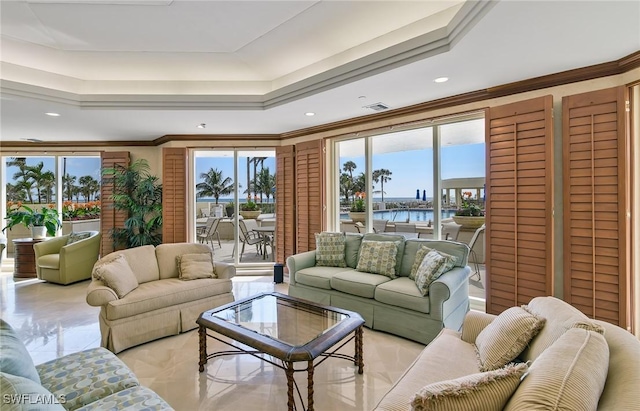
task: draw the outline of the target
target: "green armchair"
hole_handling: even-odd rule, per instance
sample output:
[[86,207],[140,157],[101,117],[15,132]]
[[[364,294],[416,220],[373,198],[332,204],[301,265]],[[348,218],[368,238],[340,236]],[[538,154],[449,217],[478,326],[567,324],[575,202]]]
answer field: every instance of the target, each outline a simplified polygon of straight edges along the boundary
[[89,231],[89,237],[67,244],[71,234],[53,238],[39,243],[34,244],[36,270],[38,278],[49,282],[66,285],[91,278],[92,269],[99,256],[101,234],[97,231]]

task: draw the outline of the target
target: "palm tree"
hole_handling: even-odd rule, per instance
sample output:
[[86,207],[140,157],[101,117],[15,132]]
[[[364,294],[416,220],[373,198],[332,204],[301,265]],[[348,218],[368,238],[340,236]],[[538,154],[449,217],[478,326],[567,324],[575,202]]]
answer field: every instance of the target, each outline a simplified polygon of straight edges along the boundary
[[79,189],[82,194],[87,202],[91,200],[91,193],[95,192],[95,188],[99,183],[92,177],[88,175],[80,177],[78,181],[80,185]]
[[13,174],[13,178],[16,182],[15,187],[21,190],[24,190],[27,198],[28,202],[33,204],[33,199],[31,190],[33,186],[33,182],[29,179],[28,168],[25,158],[13,158],[7,162],[7,166],[17,166],[19,170]]
[[381,192],[382,200],[384,203],[384,183],[385,183],[391,180],[390,174],[391,176],[392,174],[391,170],[386,169],[378,169],[380,170],[375,170],[372,174],[372,178],[376,183],[379,181],[381,185]]
[[41,180],[42,176],[44,167],[44,162],[40,162],[34,166],[27,166],[26,175],[27,173],[28,178],[32,181],[34,186],[35,186],[37,195],[38,203],[42,203],[42,196],[41,189],[42,191]]
[[216,205],[218,202],[220,195],[227,195],[232,193],[234,189],[232,179],[228,177],[225,178],[221,170],[211,168],[208,172],[200,174],[200,178],[205,181],[196,184],[196,189],[199,191],[195,194],[197,198],[208,197],[214,197]]
[[345,203],[349,203],[351,192],[352,194],[352,182],[348,173],[342,173],[340,176],[340,195],[343,195],[345,199]]
[[257,184],[256,188],[260,194],[261,200],[263,192],[266,197],[267,203],[269,202],[269,199],[275,187],[275,175],[270,174],[269,167],[263,169],[258,173],[257,180]]
[[74,184],[77,178],[76,176],[72,176],[67,173],[63,177],[63,190],[66,195],[67,200],[72,201],[74,192]]
[[349,176],[352,182],[353,182],[353,172],[357,167],[357,165],[352,161],[348,161],[343,164],[343,171],[349,173]]
[[56,185],[56,181],[55,174],[51,171],[47,171],[41,174],[39,181],[40,185],[44,192],[45,203],[51,203],[53,199],[53,189]]

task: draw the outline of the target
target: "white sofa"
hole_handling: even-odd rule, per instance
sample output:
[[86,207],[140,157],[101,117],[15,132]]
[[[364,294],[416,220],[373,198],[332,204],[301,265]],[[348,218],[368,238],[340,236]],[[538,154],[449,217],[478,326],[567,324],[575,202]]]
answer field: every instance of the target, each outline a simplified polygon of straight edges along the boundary
[[122,254],[135,275],[139,286],[121,298],[100,280],[93,278],[87,290],[86,300],[89,305],[100,307],[99,321],[102,338],[101,345],[116,353],[133,346],[167,336],[174,335],[196,328],[196,320],[201,313],[209,309],[234,301],[231,278],[235,275],[235,268],[232,264],[214,262],[217,278],[209,278],[186,281],[180,280],[176,261],[176,257],[185,254],[210,252],[211,248],[207,245],[195,243],[164,244],[154,247],[149,245],[115,252],[104,257],[96,263],[96,267],[107,259],[113,259]]

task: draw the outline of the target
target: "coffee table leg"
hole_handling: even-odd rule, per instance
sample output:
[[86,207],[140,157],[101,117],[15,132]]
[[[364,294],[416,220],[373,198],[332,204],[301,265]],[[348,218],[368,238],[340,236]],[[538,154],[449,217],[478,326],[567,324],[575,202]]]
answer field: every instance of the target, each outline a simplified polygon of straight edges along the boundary
[[314,375],[314,366],[313,361],[308,361],[308,406],[307,411],[313,411],[314,409],[314,402],[313,397],[314,393],[314,389],[313,385],[314,385],[313,379]]
[[286,362],[287,367],[285,371],[287,380],[288,398],[288,403],[287,401],[289,411],[294,411],[295,407],[294,396],[294,373],[293,362]]
[[206,328],[200,324],[198,332],[199,334],[199,372],[204,372],[204,366],[207,362],[206,336]]
[[363,360],[363,330],[362,326],[357,328],[355,332],[355,363],[358,367],[358,373],[363,374],[364,361]]

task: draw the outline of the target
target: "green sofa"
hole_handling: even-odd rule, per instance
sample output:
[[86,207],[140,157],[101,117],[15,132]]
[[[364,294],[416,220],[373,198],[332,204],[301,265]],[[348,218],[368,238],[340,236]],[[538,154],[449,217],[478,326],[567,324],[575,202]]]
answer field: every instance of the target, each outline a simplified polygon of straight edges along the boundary
[[9,324],[0,319],[0,395],[3,411],[78,410],[86,411],[93,410],[173,410],[170,406],[153,391],[140,385],[136,377],[128,367],[111,352],[103,348],[90,349],[67,355],[45,363],[35,366],[28,352],[16,333]]
[[[316,266],[316,250],[290,256],[287,260],[289,275],[289,295],[357,312],[362,315],[368,328],[387,332],[422,343],[427,344],[436,337],[442,328],[460,330],[466,313],[469,309],[468,282],[471,270],[468,264],[469,248],[465,243],[423,239],[405,239],[402,235],[380,234],[369,233],[365,234],[347,233],[345,251],[347,268]],[[417,252],[422,245],[453,255],[457,259],[454,268],[446,272],[430,285],[428,296],[422,296],[413,280],[408,278]],[[400,245],[396,259],[396,270],[398,277],[393,279],[380,275],[356,271],[362,240],[379,241],[398,241]]]

